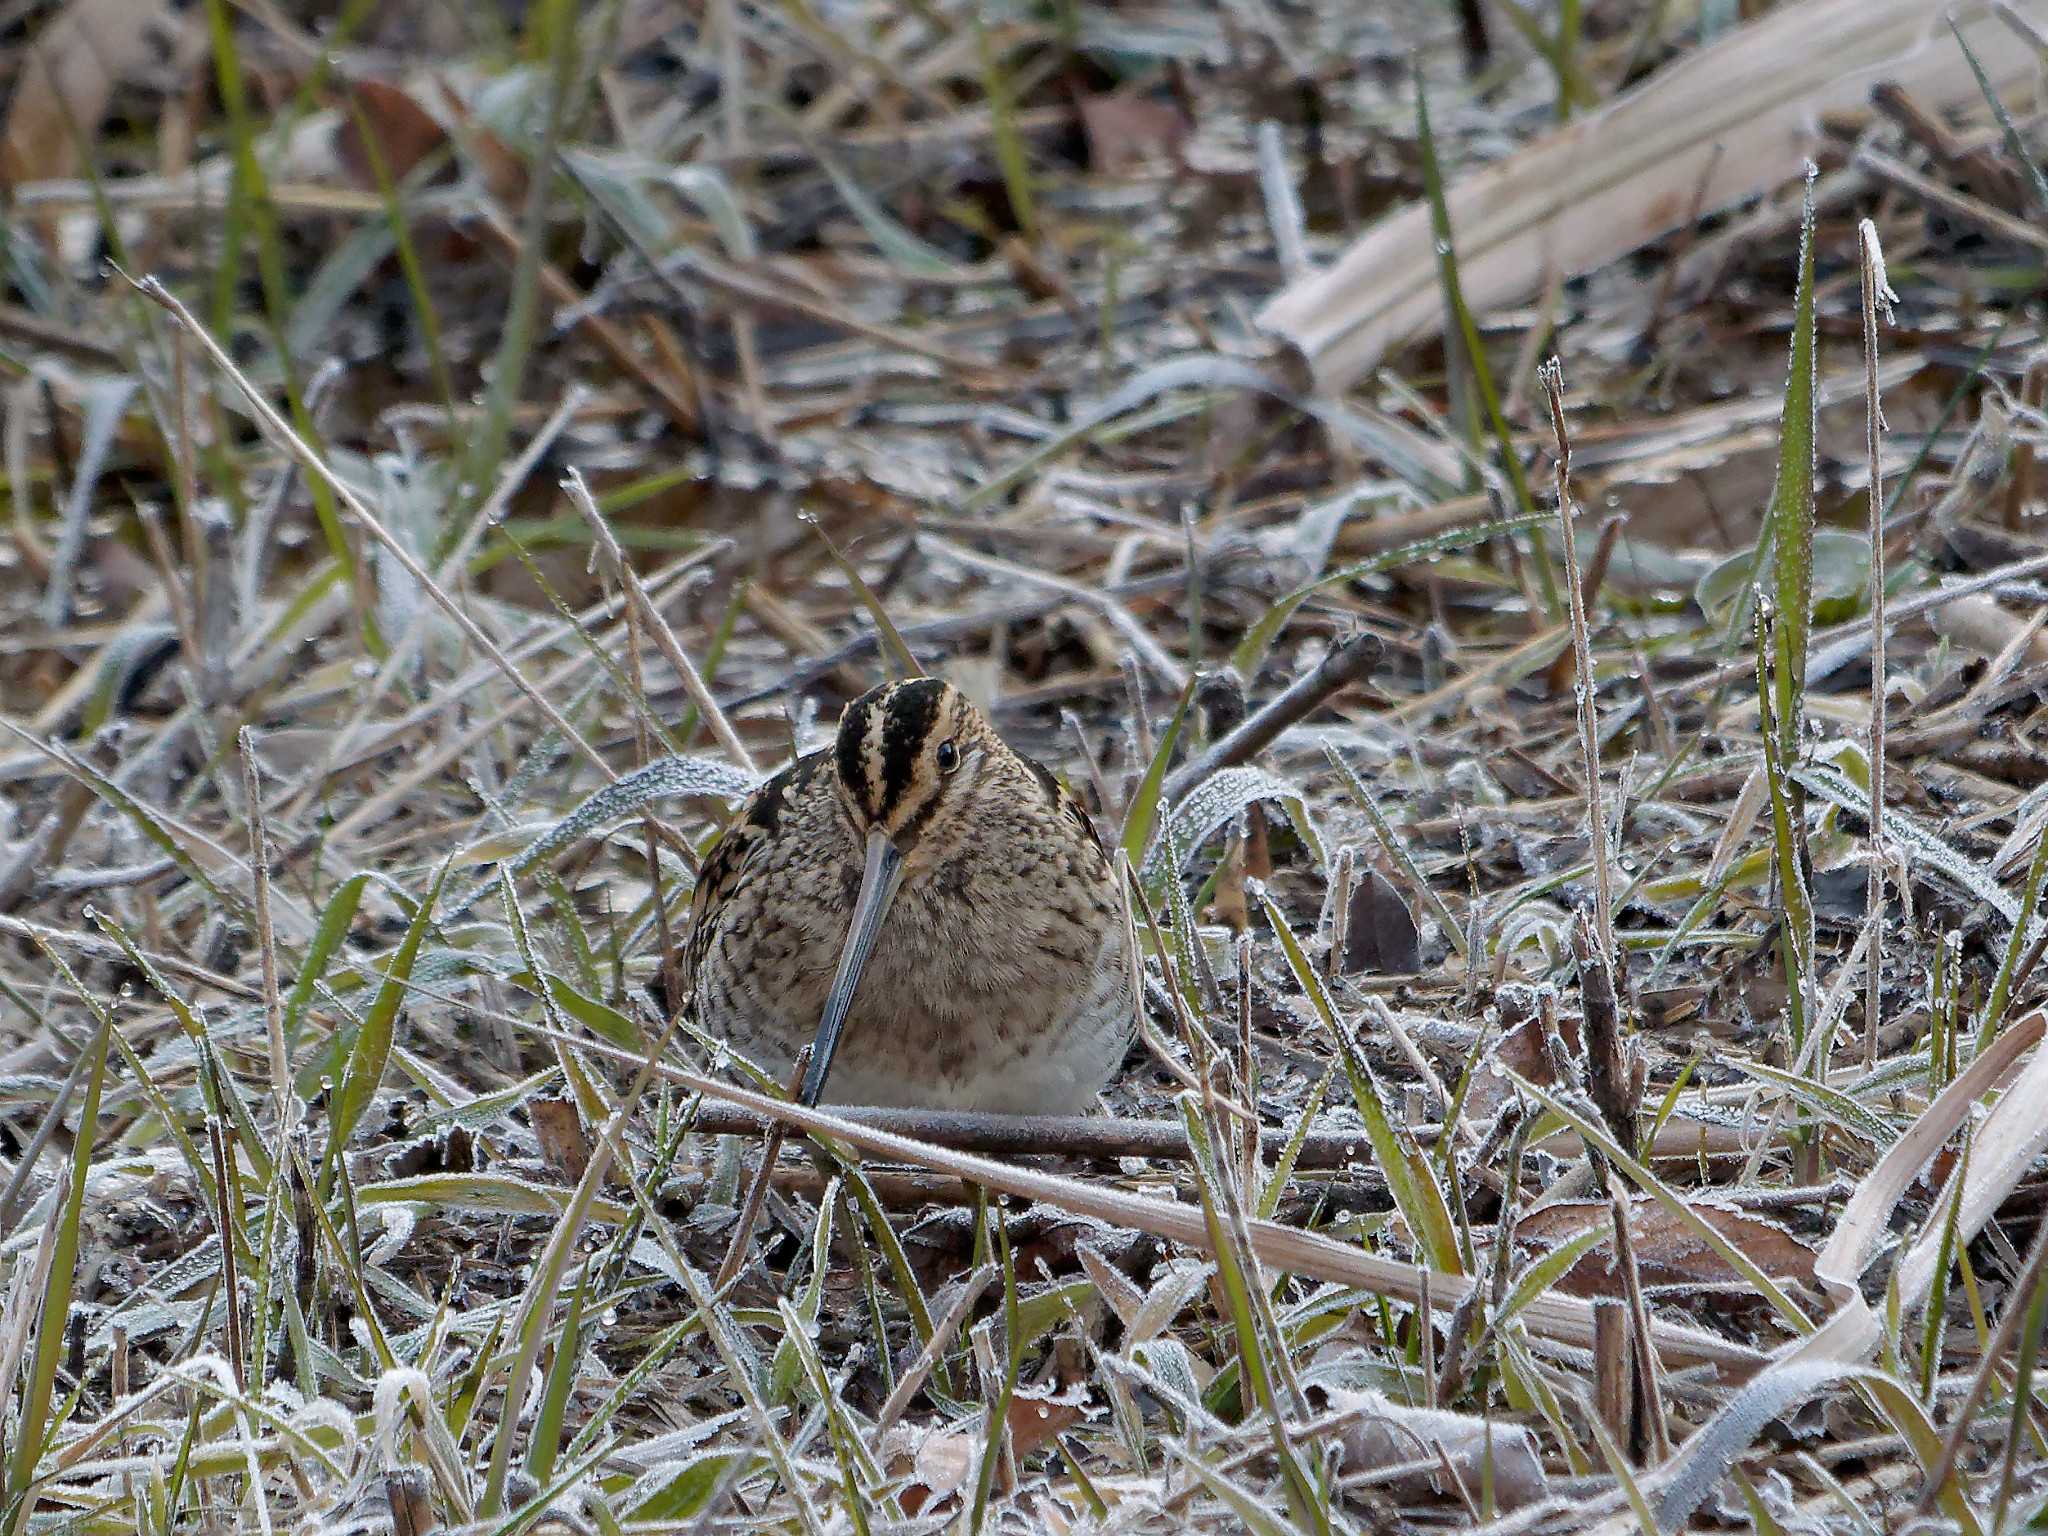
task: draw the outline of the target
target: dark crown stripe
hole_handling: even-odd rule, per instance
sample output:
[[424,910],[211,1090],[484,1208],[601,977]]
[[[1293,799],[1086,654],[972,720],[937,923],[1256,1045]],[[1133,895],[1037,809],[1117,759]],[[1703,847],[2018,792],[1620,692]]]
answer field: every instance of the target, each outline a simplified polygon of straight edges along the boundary
[[875,809],[884,819],[900,805],[912,784],[918,761],[940,715],[946,685],[934,679],[922,679],[890,687],[883,701],[886,717],[882,739],[882,803]]

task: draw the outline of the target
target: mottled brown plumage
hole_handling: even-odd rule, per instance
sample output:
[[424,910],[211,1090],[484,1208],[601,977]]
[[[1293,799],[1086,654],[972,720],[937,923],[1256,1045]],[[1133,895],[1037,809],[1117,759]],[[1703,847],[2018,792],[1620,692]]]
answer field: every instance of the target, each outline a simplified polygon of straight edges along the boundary
[[[819,1032],[836,987],[851,997],[827,1078],[812,1068],[825,1102],[1049,1113],[1084,1109],[1119,1064],[1133,1026],[1133,996],[1114,867],[1084,811],[1045,768],[1013,751],[958,689],[932,679],[881,686],[846,706],[832,747],[796,760],[754,794],[707,859],[693,901],[688,960],[698,1023],[779,1075]],[[870,886],[881,913],[863,961],[851,930]]]

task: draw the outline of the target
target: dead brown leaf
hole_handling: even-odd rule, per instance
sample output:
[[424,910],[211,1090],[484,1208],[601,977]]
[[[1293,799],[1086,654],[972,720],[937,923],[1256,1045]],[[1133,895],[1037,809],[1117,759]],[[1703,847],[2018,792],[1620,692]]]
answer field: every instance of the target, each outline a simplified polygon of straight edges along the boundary
[[1372,973],[1407,975],[1418,973],[1422,967],[1418,934],[1413,917],[1395,886],[1376,870],[1364,870],[1352,889],[1345,928],[1342,967],[1345,974]]
[[26,53],[0,138],[0,182],[13,187],[27,182],[67,179],[78,174],[82,151],[92,143],[107,112],[116,87],[180,48],[180,27],[168,7],[157,0],[72,0],[46,25]]
[[[1642,1196],[1632,1207],[1628,1221],[1644,1290],[1747,1290],[1747,1281],[1664,1205]],[[1696,1202],[1690,1210],[1775,1280],[1812,1281],[1814,1253],[1789,1232],[1770,1222],[1718,1205]],[[1516,1239],[1550,1250],[1607,1221],[1611,1208],[1605,1201],[1561,1203],[1532,1211],[1516,1224]],[[1588,1299],[1620,1297],[1622,1282],[1614,1269],[1611,1237],[1580,1258],[1555,1286],[1564,1293]]]
[[[1484,1481],[1501,1509],[1512,1509],[1540,1500],[1548,1490],[1547,1479],[1533,1434],[1527,1429],[1464,1414],[1423,1409],[1394,1400],[1375,1390],[1318,1386],[1331,1410],[1348,1418],[1337,1432],[1347,1472],[1381,1471],[1435,1461],[1454,1472],[1466,1489],[1477,1488]],[[1444,1480],[1437,1470],[1396,1478],[1393,1487],[1412,1496]]]
[[565,1094],[557,1096],[536,1096],[528,1102],[529,1117],[545,1164],[558,1179],[569,1185],[579,1181],[587,1169],[591,1153],[590,1144],[574,1099]]
[[1105,175],[1123,174],[1139,167],[1154,156],[1175,151],[1191,131],[1186,117],[1172,104],[1123,93],[1084,95],[1077,100],[1087,141],[1090,169]]
[[[364,79],[351,85],[354,110],[345,115],[338,132],[336,150],[344,167],[359,187],[375,191],[378,187],[377,163],[372,160],[364,129],[373,143],[384,174],[394,184],[402,182],[423,160],[446,143],[447,135],[441,124],[402,88],[382,80]],[[446,169],[449,179],[456,173],[452,164]]]
[[1012,1396],[1006,1417],[1013,1455],[1021,1460],[1048,1443],[1084,1418],[1087,1410],[1087,1390],[1085,1384],[1077,1382],[1063,1389],[1018,1387]]

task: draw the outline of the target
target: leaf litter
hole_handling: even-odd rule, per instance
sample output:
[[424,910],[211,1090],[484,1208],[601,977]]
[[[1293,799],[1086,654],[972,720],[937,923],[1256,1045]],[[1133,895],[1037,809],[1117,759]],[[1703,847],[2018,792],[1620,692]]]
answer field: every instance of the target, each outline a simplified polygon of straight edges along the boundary
[[[497,17],[356,8],[313,30],[287,11],[57,0],[22,13],[1,129],[9,538],[0,548],[0,1364],[8,1531],[573,1529],[1504,1530],[2025,1528],[2048,1512],[2037,1364],[2043,1285],[2048,532],[2043,513],[2036,5],[1965,5],[1940,29],[1896,5],[1830,58],[1838,0],[1787,0],[1755,18],[1625,7],[1123,8],[537,6]],[[1147,1016],[1081,1156],[1062,1127],[797,1111],[677,1008],[675,960],[701,855],[745,791],[827,735],[846,697],[909,668],[950,676],[1072,787],[1126,856]],[[699,1127],[733,1108],[791,1130],[733,1282],[717,1285],[762,1143]],[[1624,131],[1715,104],[1739,62],[1745,152]],[[1539,171],[1570,145],[1601,202],[1560,208]],[[1488,188],[1550,199],[1551,245]]]

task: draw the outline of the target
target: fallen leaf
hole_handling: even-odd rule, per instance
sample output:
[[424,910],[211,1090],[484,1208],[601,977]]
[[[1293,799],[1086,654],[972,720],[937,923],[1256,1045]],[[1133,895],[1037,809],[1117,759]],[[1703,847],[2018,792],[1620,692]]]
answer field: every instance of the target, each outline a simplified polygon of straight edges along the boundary
[[[1555,1081],[1545,1035],[1545,1025],[1541,1013],[1530,1008],[1504,1034],[1494,1054],[1496,1061],[1532,1083],[1547,1086]],[[1555,1022],[1558,1034],[1575,1059],[1581,1052],[1578,1015],[1558,1015]]]
[[[1347,1473],[1356,1474],[1439,1459],[1453,1469],[1467,1490],[1489,1485],[1498,1508],[1508,1510],[1537,1501],[1549,1491],[1534,1436],[1527,1428],[1462,1414],[1411,1407],[1372,1390],[1318,1384],[1312,1389],[1324,1395],[1330,1412],[1351,1416],[1336,1431]],[[1391,1486],[1398,1492],[1413,1494],[1435,1485],[1438,1493],[1446,1492],[1442,1475],[1431,1471],[1397,1479]]]
[[[898,1495],[905,1513],[914,1517],[939,1500],[958,1492],[973,1474],[980,1451],[979,1431],[955,1427],[945,1427],[922,1433],[911,1428],[890,1437],[890,1454],[883,1459],[892,1476],[900,1476],[908,1470],[910,1478]],[[903,1437],[912,1440],[907,1457],[901,1454]]]
[[[415,99],[398,86],[373,78],[352,83],[351,94],[358,111],[344,111],[337,134],[336,151],[347,174],[364,190],[379,190],[377,168],[363,134],[366,126],[385,175],[394,186],[402,182],[427,157],[448,142],[445,130]],[[440,178],[453,181],[458,171],[451,159]]]
[[1125,173],[1140,166],[1155,155],[1176,150],[1189,134],[1189,122],[1177,107],[1169,103],[1120,92],[1080,96],[1078,103],[1088,147],[1090,169],[1107,176]]
[[[1815,126],[1837,113],[1864,116],[1873,84],[1890,78],[1936,113],[1982,100],[1975,78],[1928,0],[1798,0],[1726,30],[1710,45],[1682,51],[1673,62],[1593,111],[1459,178],[1446,192],[1466,304],[1480,316],[1535,296],[1551,272],[1571,276],[1599,269],[1686,222],[1693,209],[1710,214],[1794,180],[1814,151]],[[1430,207],[1419,199],[1373,225],[1330,266],[1297,279],[1267,303],[1256,323],[1296,347],[1319,388],[1336,392],[1370,371],[1392,347],[1437,331],[1444,315]],[[1958,21],[1998,87],[2031,75],[2037,64],[1986,4]]]
[[[1748,1291],[1748,1282],[1677,1215],[1662,1204],[1643,1196],[1631,1207],[1629,1221],[1640,1279],[1646,1293],[1681,1290]],[[1774,1280],[1812,1281],[1814,1252],[1779,1225],[1722,1206],[1694,1202],[1689,1209]],[[1608,1221],[1611,1208],[1606,1202],[1564,1202],[1532,1211],[1516,1224],[1516,1239],[1550,1250]],[[1588,1300],[1620,1297],[1621,1281],[1613,1266],[1611,1237],[1580,1258],[1553,1288]]]
[[528,1101],[527,1108],[543,1162],[560,1181],[571,1184],[579,1182],[588,1168],[591,1150],[577,1106],[571,1097],[561,1096],[536,1096]]
[[145,67],[179,51],[179,23],[162,0],[70,0],[42,30],[25,54],[0,138],[0,183],[12,186],[34,181],[67,179],[78,174],[81,151],[95,139],[117,86],[141,73]]
[[1084,1418],[1087,1411],[1088,1399],[1085,1383],[1076,1382],[1063,1389],[1043,1388],[1033,1390],[1020,1385],[1013,1394],[1006,1417],[1012,1453],[1020,1461]]
[[452,122],[461,125],[465,147],[473,158],[487,190],[498,204],[505,207],[516,207],[522,202],[528,178],[526,164],[470,107],[445,80],[436,78],[442,103]]
[[1407,975],[1419,972],[1422,967],[1419,939],[1413,917],[1394,885],[1376,870],[1364,870],[1354,884],[1349,901],[1341,966],[1345,975],[1366,972]]

